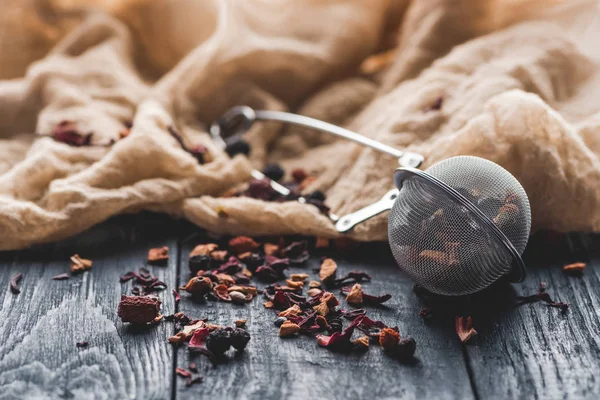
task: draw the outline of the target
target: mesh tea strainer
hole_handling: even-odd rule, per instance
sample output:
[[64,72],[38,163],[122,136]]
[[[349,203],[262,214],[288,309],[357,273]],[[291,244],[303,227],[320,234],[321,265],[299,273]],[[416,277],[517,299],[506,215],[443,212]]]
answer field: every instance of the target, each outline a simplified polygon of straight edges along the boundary
[[455,296],[470,294],[484,289],[503,276],[514,282],[523,281],[526,271],[521,256],[527,244],[531,225],[531,213],[527,195],[518,180],[498,164],[474,156],[456,156],[440,162],[423,171],[416,169],[424,159],[421,155],[398,150],[340,127],[306,117],[287,113],[270,111],[255,111],[245,106],[231,109],[211,133],[217,141],[228,122],[241,116],[243,128],[248,129],[255,120],[272,120],[303,125],[352,140],[398,158],[401,167],[395,171],[394,180],[397,188],[386,193],[381,200],[362,209],[337,219],[336,228],[339,232],[347,232],[359,223],[390,209],[387,238],[398,266],[417,283],[433,293]]

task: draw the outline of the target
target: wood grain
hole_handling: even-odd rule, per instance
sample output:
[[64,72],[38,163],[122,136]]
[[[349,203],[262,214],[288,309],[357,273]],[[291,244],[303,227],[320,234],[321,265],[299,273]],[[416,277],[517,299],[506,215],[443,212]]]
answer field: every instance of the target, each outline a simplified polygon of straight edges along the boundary
[[[73,239],[23,252],[3,254],[0,263],[0,281],[6,289],[11,276],[19,271],[24,274],[20,295],[15,295],[6,290],[0,291],[0,338],[0,399],[44,398],[113,399],[131,398],[156,399],[169,398],[171,394],[173,351],[164,341],[172,332],[171,323],[137,330],[122,324],[115,313],[121,293],[130,293],[131,283],[120,285],[119,276],[145,264],[148,248],[168,244],[173,254],[177,253],[174,224],[169,218],[146,214],[141,214],[111,220]],[[75,253],[93,260],[94,264],[91,271],[64,281],[52,281],[51,276],[69,271],[69,257]],[[151,271],[165,281],[170,288],[175,286],[177,257],[171,257],[168,267],[148,267]],[[163,309],[167,314],[174,311],[173,299],[169,290],[158,294],[163,301]],[[76,348],[78,341],[89,341],[89,348]]]
[[[514,286],[518,294],[534,294],[540,282],[547,282],[549,292],[555,301],[563,301],[570,304],[570,309],[565,313],[541,303],[530,304],[496,315],[483,325],[473,321],[480,335],[466,349],[476,391],[480,398],[547,399],[585,398],[596,399],[600,396],[600,312],[600,302],[598,289],[600,285],[600,236],[573,234],[560,240],[544,235],[537,235],[531,240],[525,255],[529,273],[525,283]],[[567,275],[562,270],[563,265],[578,261],[588,262],[588,266],[581,277]]]
[[[205,378],[204,384],[186,387],[184,378],[176,379],[178,398],[246,399],[315,398],[331,399],[436,398],[472,398],[472,392],[461,348],[453,333],[438,326],[427,326],[418,315],[419,306],[412,292],[412,283],[397,269],[386,244],[381,244],[368,253],[353,257],[351,262],[335,255],[339,265],[338,273],[344,274],[352,270],[364,270],[373,276],[372,282],[363,285],[364,290],[376,294],[393,293],[393,297],[384,308],[368,307],[371,318],[380,319],[392,326],[398,325],[402,336],[412,336],[417,342],[416,360],[408,365],[388,358],[376,344],[363,354],[337,354],[317,346],[315,339],[307,337],[278,338],[278,329],[274,326],[275,312],[264,308],[262,296],[243,306],[219,302],[194,303],[183,293],[179,309],[190,316],[209,319],[215,324],[232,325],[234,320],[239,318],[248,319],[247,328],[252,338],[245,352],[236,356],[232,349],[228,363],[213,368],[205,357],[191,356],[183,347],[178,351],[177,366],[186,368],[190,361],[196,362]],[[196,238],[181,243],[181,280],[186,281],[188,252],[203,240]],[[304,267],[292,268],[291,272],[307,272],[316,280],[318,275],[311,270],[321,264],[315,255]],[[348,307],[343,300],[343,307]]]

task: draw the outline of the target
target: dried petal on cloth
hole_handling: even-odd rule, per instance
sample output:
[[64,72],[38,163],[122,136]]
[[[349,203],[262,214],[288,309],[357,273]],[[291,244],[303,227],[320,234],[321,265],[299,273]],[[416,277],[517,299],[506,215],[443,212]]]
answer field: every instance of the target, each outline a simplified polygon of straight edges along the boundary
[[[388,144],[424,154],[427,166],[454,155],[469,154],[487,158],[505,167],[518,178],[530,196],[533,227],[572,231],[600,230],[600,72],[596,42],[599,9],[596,0],[538,2],[534,0],[497,1],[453,0],[391,2],[385,0],[359,1],[333,0],[307,3],[281,0],[269,2],[185,1],[156,2],[151,0],[93,1],[103,12],[74,12],[68,7],[81,7],[81,2],[47,2],[56,14],[51,20],[41,18],[33,3],[9,0],[0,19],[0,202],[0,250],[17,249],[70,236],[119,213],[146,210],[176,213],[209,230],[237,235],[282,234],[292,233],[336,237],[332,223],[314,207],[293,202],[271,203],[243,197],[219,198],[221,194],[249,180],[251,167],[261,168],[267,162],[279,163],[287,172],[300,167],[316,178],[305,191],[323,190],[332,211],[341,216],[377,200],[393,186],[392,177],[397,160],[320,133],[278,124],[256,124],[245,137],[253,148],[249,157],[229,158],[213,144],[205,130],[209,124],[231,106],[241,104],[275,110],[290,110],[336,123]],[[90,146],[72,147],[47,137],[61,121],[70,121],[91,140]],[[370,80],[360,75],[359,66],[366,57],[390,49],[395,37],[395,58]],[[385,214],[358,226],[351,235],[357,240],[387,240]],[[201,166],[167,131],[173,125],[189,146],[204,146],[211,159]],[[132,124],[130,135],[121,139],[121,132]],[[224,208],[229,218],[218,217]]]

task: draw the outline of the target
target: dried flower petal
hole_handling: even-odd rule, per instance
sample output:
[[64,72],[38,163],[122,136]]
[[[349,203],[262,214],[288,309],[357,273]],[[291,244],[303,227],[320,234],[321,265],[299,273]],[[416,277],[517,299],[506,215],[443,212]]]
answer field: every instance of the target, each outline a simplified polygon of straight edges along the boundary
[[193,374],[189,371],[185,369],[178,367],[175,370],[176,374],[182,377],[187,378],[191,377],[192,375]]
[[216,285],[213,289],[213,294],[214,292],[215,296],[222,300],[227,302],[231,302],[231,298],[229,294],[227,286],[224,284],[218,284],[220,285]]
[[247,320],[245,319],[238,319],[240,320],[235,320],[234,323],[236,327],[241,328],[245,326],[247,322]]
[[52,277],[52,280],[66,280],[70,278],[70,275],[67,273],[61,273],[63,274],[59,274]]
[[587,264],[579,262],[578,263],[574,263],[563,266],[563,270],[567,273],[577,275],[577,274],[581,274],[584,270]]
[[465,318],[461,316],[457,316],[455,320],[455,326],[456,332],[461,342],[465,343],[470,340],[473,336],[477,335],[477,331],[472,327],[472,318],[469,316]]
[[309,275],[305,273],[298,273],[296,274],[291,274],[290,276],[290,280],[293,281],[297,281],[302,282],[306,281],[309,277]]
[[168,247],[166,246],[162,246],[164,247],[150,249],[148,253],[148,263],[159,265],[165,265],[168,259]]
[[291,316],[298,316],[302,311],[298,305],[296,304],[285,310],[280,312],[278,315],[280,317],[284,317],[288,318]]
[[204,296],[209,293],[212,289],[212,282],[209,278],[203,277],[192,277],[183,289],[187,292],[196,297],[200,297]]
[[159,315],[161,301],[153,297],[141,296],[130,296],[122,295],[121,300],[119,304],[117,313],[123,322],[127,322],[135,324],[143,324],[151,322]]
[[279,337],[289,337],[294,335],[300,331],[300,327],[296,324],[290,321],[285,320],[283,323],[280,327],[279,332]]
[[344,351],[350,349],[353,345],[350,339],[355,328],[359,325],[361,320],[365,317],[361,316],[353,320],[351,324],[342,332],[334,332],[331,336],[321,335],[316,336],[318,345],[324,347],[328,348],[335,351]]
[[335,278],[336,273],[337,269],[337,265],[335,261],[330,258],[326,258],[323,262],[320,268],[319,275],[321,282],[325,283]]
[[21,289],[19,287],[19,283],[23,278],[23,274],[19,273],[12,277],[10,281],[10,291],[14,293],[14,294],[18,294],[21,293]]
[[252,238],[244,236],[240,236],[235,238],[234,238],[229,241],[229,247],[231,251],[235,254],[239,254],[249,252],[253,252],[257,250],[260,246],[257,242],[255,242]]
[[71,273],[80,273],[91,269],[93,264],[91,260],[81,258],[77,253],[70,258],[71,262],[71,266],[70,267]]
[[381,347],[385,350],[390,350],[396,347],[400,341],[400,337],[399,332],[391,328],[383,328],[379,335],[379,343]]
[[264,243],[263,247],[265,255],[269,256],[273,256],[277,254],[279,250],[279,246],[277,244],[269,243]]

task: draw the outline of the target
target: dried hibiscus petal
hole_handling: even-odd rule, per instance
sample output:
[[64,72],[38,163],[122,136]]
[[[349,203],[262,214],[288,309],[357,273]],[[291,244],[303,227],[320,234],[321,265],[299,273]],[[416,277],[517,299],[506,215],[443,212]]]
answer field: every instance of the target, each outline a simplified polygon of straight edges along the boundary
[[21,291],[19,287],[19,283],[22,279],[23,278],[23,274],[21,273],[17,273],[19,274],[14,275],[10,282],[10,289],[13,294],[17,294],[21,293]]
[[122,295],[121,300],[119,304],[117,313],[123,322],[127,322],[135,324],[143,324],[151,322],[159,315],[161,301],[153,297],[141,296],[130,296]]
[[168,259],[168,249],[167,245],[159,248],[153,248],[149,250],[147,259],[149,263],[159,265],[165,265]]
[[345,351],[352,348],[352,343],[350,339],[354,330],[359,324],[363,317],[357,317],[342,333],[338,332],[334,332],[331,336],[321,335],[316,336],[319,346],[325,347],[330,349],[334,351]]
[[176,374],[182,377],[187,378],[191,377],[192,375],[193,374],[189,371],[185,369],[178,367],[175,370]]
[[461,316],[457,316],[455,320],[455,326],[456,332],[461,342],[465,343],[470,340],[473,336],[477,335],[477,331],[472,327],[472,318],[469,316],[465,318]]
[[201,347],[205,345],[205,341],[207,336],[209,335],[211,331],[208,327],[202,327],[198,329],[191,335],[189,343],[190,348],[191,347]]
[[369,304],[376,305],[380,305],[392,298],[391,294],[387,294],[380,296],[376,296],[370,295],[362,291],[362,286],[359,284],[355,284],[352,288],[346,287],[342,288],[341,291],[343,294],[347,294],[346,301],[350,304],[354,305]]
[[92,268],[92,264],[93,264],[91,260],[81,258],[77,253],[70,258],[71,262],[71,264],[70,269],[72,273],[79,273],[90,270]]
[[307,249],[308,245],[306,240],[302,241],[297,241],[292,243],[281,251],[281,256],[288,258],[291,263],[295,264],[299,264],[305,262],[310,257],[309,253]]
[[218,273],[223,273],[231,275],[235,274],[242,271],[243,270],[243,266],[240,262],[240,260],[236,257],[232,256],[223,264],[217,269]]
[[265,256],[266,255],[275,255],[278,253],[279,249],[279,245],[271,243],[264,243],[263,248]]

